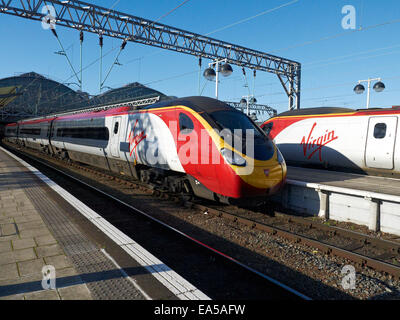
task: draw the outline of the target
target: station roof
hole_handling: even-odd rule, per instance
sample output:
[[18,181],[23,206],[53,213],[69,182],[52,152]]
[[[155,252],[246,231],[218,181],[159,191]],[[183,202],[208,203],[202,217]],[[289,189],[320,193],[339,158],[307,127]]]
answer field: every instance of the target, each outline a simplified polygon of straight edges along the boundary
[[21,86],[8,86],[6,87],[0,87],[0,108],[3,108],[14,100],[20,95],[22,94],[18,93],[17,94],[17,89]]

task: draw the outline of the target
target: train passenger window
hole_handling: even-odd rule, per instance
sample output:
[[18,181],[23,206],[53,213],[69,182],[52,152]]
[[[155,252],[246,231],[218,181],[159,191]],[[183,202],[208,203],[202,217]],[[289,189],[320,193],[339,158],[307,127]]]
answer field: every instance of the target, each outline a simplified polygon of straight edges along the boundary
[[[184,134],[188,134],[194,129],[194,125],[193,122],[186,114],[180,113],[179,116],[179,123],[180,131]],[[182,132],[183,131],[185,132]]]
[[118,133],[119,123],[120,122],[116,122],[114,128],[114,134],[117,134]]
[[385,123],[379,123],[375,125],[374,130],[374,138],[378,139],[382,139],[385,138],[386,134],[387,127]]
[[108,140],[109,138],[109,133],[108,128],[104,127],[76,127],[74,128],[61,128],[57,130],[57,136],[61,137],[77,139],[83,139],[104,140]]
[[41,129],[39,128],[23,128],[20,133],[23,134],[27,135],[31,135],[40,136],[41,132]]

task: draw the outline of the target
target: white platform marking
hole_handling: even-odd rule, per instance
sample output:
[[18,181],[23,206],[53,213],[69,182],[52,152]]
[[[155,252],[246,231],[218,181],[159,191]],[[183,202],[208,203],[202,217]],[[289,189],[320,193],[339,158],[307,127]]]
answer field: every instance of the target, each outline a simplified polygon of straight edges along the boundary
[[1,147],[0,149],[12,157],[33,173],[68,202],[111,239],[120,246],[143,267],[145,268],[159,281],[178,297],[183,300],[189,299],[192,300],[210,300],[210,298],[178,274],[125,234],[119,230],[83,203],[38,170],[23,160]]

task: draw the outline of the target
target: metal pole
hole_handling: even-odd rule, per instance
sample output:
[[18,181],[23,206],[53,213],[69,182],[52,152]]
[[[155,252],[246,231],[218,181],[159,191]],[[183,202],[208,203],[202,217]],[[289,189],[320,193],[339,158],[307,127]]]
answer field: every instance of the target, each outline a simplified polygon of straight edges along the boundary
[[216,66],[216,99],[218,99],[218,88],[219,72],[219,64],[217,61]]
[[368,80],[359,80],[358,83],[360,84],[364,82],[366,82],[368,83],[367,90],[367,103],[366,108],[369,109],[370,103],[370,99],[371,83],[373,81],[380,81],[383,79],[379,78],[368,78]]
[[80,34],[80,91],[83,91],[83,58],[83,31],[81,31]]
[[252,94],[254,98],[255,92],[255,83],[256,75],[256,71],[254,68],[253,73],[253,93]]
[[295,107],[298,111],[300,108],[300,100],[301,82],[301,68],[300,63],[296,68],[296,72],[295,70],[297,80],[295,92],[296,98],[296,105]]
[[370,91],[371,79],[369,78],[367,82],[368,82],[367,97],[367,107],[365,108],[369,109],[370,101]]
[[[294,93],[293,89],[294,81],[293,76],[292,76],[290,77],[289,78],[289,94],[288,109],[291,110],[293,109],[293,105],[294,99],[293,95]],[[290,68],[290,72],[293,73],[293,70],[291,66]]]
[[221,60],[216,60],[213,62],[209,63],[209,67],[212,67],[210,66],[215,65],[216,71],[216,99],[218,99],[218,90],[219,74],[219,64],[223,62],[227,62],[227,60],[226,58]]
[[103,37],[101,33],[99,37],[100,53],[100,62],[99,79],[99,90],[101,94],[102,86],[102,57],[103,41]]
[[198,85],[198,93],[200,97],[201,94],[201,74],[202,60],[200,56],[199,59],[199,70]]

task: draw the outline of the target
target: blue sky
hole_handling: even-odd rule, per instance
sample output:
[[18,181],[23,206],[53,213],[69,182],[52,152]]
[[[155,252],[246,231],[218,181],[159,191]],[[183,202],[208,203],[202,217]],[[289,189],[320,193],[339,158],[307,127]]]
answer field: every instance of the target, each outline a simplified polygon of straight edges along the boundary
[[[211,34],[214,38],[295,60],[302,63],[302,82],[301,107],[335,106],[355,108],[365,108],[367,94],[355,95],[353,89],[358,80],[374,77],[381,77],[387,88],[381,93],[371,92],[371,107],[399,105],[400,81],[399,69],[400,43],[400,1],[392,0],[375,1],[371,0],[349,0],[345,1],[323,0],[250,0],[246,1],[232,0],[190,0],[158,22],[197,33],[206,34],[277,7],[285,6],[247,21]],[[195,57],[129,42],[119,59],[122,66],[115,66],[105,85],[114,88],[136,81],[169,95],[182,96],[197,95],[199,86],[198,62]],[[60,50],[58,43],[49,30],[42,30],[41,23],[12,16],[0,14],[0,30],[2,41],[0,78],[24,72],[35,71],[61,82],[76,82],[71,76],[71,71],[64,57],[53,53]],[[93,1],[89,2],[120,11],[153,20],[158,19],[182,3],[184,0],[153,0],[141,1],[123,0]],[[281,112],[287,110],[287,98],[279,81],[273,74],[258,71],[255,83],[255,94],[259,103],[267,104]],[[240,68],[234,66],[234,72],[229,78],[222,78],[219,89],[221,100],[238,101],[248,93]],[[79,70],[79,33],[59,26],[57,32],[75,68]],[[83,89],[91,94],[99,94],[99,63],[83,71]],[[84,53],[84,67],[99,58],[98,36],[85,32]],[[347,4],[356,8],[356,31],[342,29],[342,8]],[[214,97],[215,84],[200,77],[204,95]],[[104,58],[103,74],[107,73],[119,50],[115,49]],[[104,53],[121,45],[120,39],[104,38]],[[247,74],[251,92],[253,87],[252,71],[248,70]],[[203,60],[203,71],[208,61]]]

